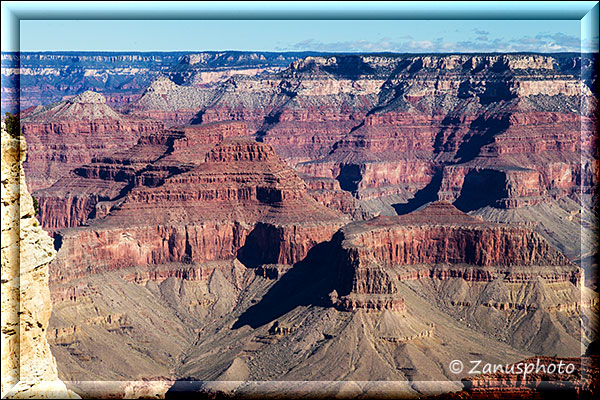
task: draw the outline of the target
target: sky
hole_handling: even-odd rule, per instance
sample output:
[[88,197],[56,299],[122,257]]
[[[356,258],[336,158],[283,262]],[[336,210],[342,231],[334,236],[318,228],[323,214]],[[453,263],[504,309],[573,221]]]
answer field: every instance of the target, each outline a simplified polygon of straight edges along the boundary
[[132,20],[20,20],[20,51],[207,51],[214,50],[273,51],[374,52],[396,52],[411,53],[434,52],[579,52],[582,47],[580,21],[574,20],[398,20],[154,20],[150,21]]

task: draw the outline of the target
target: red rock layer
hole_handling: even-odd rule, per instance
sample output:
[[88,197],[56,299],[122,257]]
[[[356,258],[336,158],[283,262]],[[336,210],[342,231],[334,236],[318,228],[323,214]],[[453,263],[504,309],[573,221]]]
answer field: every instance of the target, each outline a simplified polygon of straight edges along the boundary
[[34,191],[49,187],[61,178],[67,176],[72,169],[90,162],[95,158],[102,157],[124,147],[128,148],[134,145],[141,136],[162,130],[165,125],[160,121],[129,118],[118,113],[105,104],[106,100],[102,95],[88,91],[72,99],[44,107],[39,107],[24,115],[21,120],[22,132],[28,141],[30,149],[24,168]]
[[[239,123],[196,126],[170,129],[144,135],[135,146],[95,158],[93,162],[76,168],[69,176],[63,178],[53,186],[36,193],[40,206],[40,223],[48,230],[79,226],[91,218],[103,217],[118,198],[122,198],[125,192],[136,186],[157,186],[168,176],[188,170],[193,165],[204,160],[197,157],[216,143],[228,137],[247,134],[245,124]],[[164,156],[171,154],[170,159]]]
[[158,167],[150,171],[146,171],[150,163],[162,157],[169,148],[168,142],[173,140],[173,136],[165,132],[140,139],[136,146],[95,159],[92,163],[83,165],[73,170],[69,175],[62,178],[51,187],[35,192],[39,203],[39,214],[40,222],[45,229],[53,231],[67,227],[73,227],[81,225],[89,219],[103,217],[114,204],[134,184],[156,184],[165,176],[169,174],[169,168]]
[[589,190],[595,180],[593,169],[589,167],[589,162],[582,162],[590,155],[582,155],[581,138],[581,116],[574,113],[553,113],[532,112],[528,113],[513,113],[508,119],[509,126],[504,132],[495,136],[493,143],[483,147],[479,156],[470,162],[444,167],[442,183],[438,194],[440,199],[453,201],[460,197],[465,187],[465,177],[481,174],[497,174],[495,185],[497,193],[491,205],[506,208],[512,208],[535,204],[583,190]]
[[63,178],[52,187],[35,192],[39,207],[39,217],[41,225],[48,231],[53,231],[66,227],[78,226],[84,223],[90,218],[99,217],[106,213],[106,207],[110,206],[110,201],[118,197],[126,186],[126,182],[110,181],[103,179],[84,179],[80,177]]
[[430,205],[422,210],[398,217],[377,217],[372,220],[350,224],[342,230],[347,243],[352,243],[350,255],[362,265],[368,265],[372,261],[380,265],[465,264],[481,266],[539,265],[558,266],[570,266],[568,259],[550,245],[536,233],[524,227],[487,223],[480,219],[464,214],[448,203],[439,202]]
[[303,175],[302,178],[307,184],[307,193],[318,202],[328,207],[339,211],[345,214],[351,215],[355,214],[357,206],[355,198],[350,193],[341,190],[340,186],[338,181],[332,178],[314,177]]
[[[346,222],[346,217],[319,204],[307,195],[305,184],[292,169],[280,160],[270,146],[245,138],[223,136],[245,134],[245,128],[240,122],[179,130],[165,156],[149,163],[135,175],[134,185],[121,200],[113,204],[104,218],[87,222],[89,226],[60,231],[61,248],[50,279],[57,280],[72,279],[86,274],[131,266],[174,262],[195,263],[239,257],[250,264],[292,264],[302,259],[315,244],[329,240],[335,231]],[[158,171],[166,171],[160,179],[148,179]],[[180,170],[170,171],[169,167],[179,166]],[[90,175],[97,168],[86,168]]]
[[573,264],[538,235],[525,227],[486,223],[482,220],[463,213],[448,203],[440,202],[429,205],[423,209],[403,216],[393,217],[377,217],[372,220],[352,223],[344,227],[333,239],[340,247],[338,291],[342,298],[349,295],[373,296],[394,295],[398,298],[397,282],[415,279],[460,279],[488,282],[500,277],[509,282],[526,282],[542,277],[550,282],[570,282],[579,287],[583,279],[581,270]]
[[[246,120],[259,139],[269,144],[301,173],[315,177],[339,179],[342,190],[352,192],[357,199],[364,200],[402,193],[413,195],[427,186],[440,199],[456,201],[461,195],[466,202],[472,181],[467,180],[467,189],[464,193],[462,175],[476,174],[483,167],[501,175],[497,197],[486,199],[481,206],[519,207],[571,194],[581,186],[587,191],[597,182],[598,170],[596,156],[586,153],[582,163],[580,142],[589,147],[594,135],[584,122],[592,94],[577,76],[565,72],[553,56],[505,55],[381,56],[308,57],[294,63],[285,71],[265,78],[237,77],[230,79],[210,95],[203,89],[195,93],[198,110],[197,120],[203,123],[232,119]],[[143,107],[182,109],[185,105],[176,94],[187,89],[171,83],[165,85],[166,104],[144,103]],[[439,174],[444,176],[441,186],[437,180]]]
[[[325,156],[335,142],[339,140],[350,130],[359,124],[366,114],[376,103],[376,91],[384,80],[340,79],[330,79],[318,71],[314,74],[302,72],[306,66],[293,64],[289,71],[258,78],[234,76],[219,87],[211,90],[203,88],[190,88],[176,85],[172,82],[157,81],[153,86],[160,86],[159,90],[153,90],[145,94],[133,108],[134,114],[157,117],[162,113],[169,122],[173,121],[174,113],[188,110],[188,103],[196,106],[196,115],[187,121],[207,123],[229,120],[245,121],[251,133],[255,133],[266,143],[272,145],[278,154],[293,163],[315,159]],[[156,98],[159,91],[164,98]],[[184,100],[183,92],[187,93]]]
[[[567,261],[536,233],[523,228],[515,228],[502,226],[492,227],[464,226],[411,226],[407,228],[389,228],[397,221],[392,222],[388,227],[376,228],[355,238],[356,243],[368,250],[358,256],[373,257],[393,265],[433,264],[442,263],[456,264],[461,263],[483,266],[496,265],[565,265]],[[529,249],[525,253],[522,249]]]

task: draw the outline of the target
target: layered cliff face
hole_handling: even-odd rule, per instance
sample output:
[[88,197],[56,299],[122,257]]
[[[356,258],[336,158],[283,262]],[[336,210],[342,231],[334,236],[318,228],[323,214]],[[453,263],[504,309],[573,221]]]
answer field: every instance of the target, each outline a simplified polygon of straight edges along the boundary
[[[292,211],[262,212],[252,191],[241,190],[242,177],[228,167],[216,174],[215,163],[239,161],[253,183],[259,182],[250,162],[269,163],[270,147],[232,137],[207,150],[195,174],[184,173],[175,176],[180,183],[201,178],[200,169],[209,170],[223,191],[212,191],[209,182],[196,186],[181,184],[176,194],[169,189],[171,178],[155,188],[139,187],[132,197],[100,221],[92,221],[89,226],[61,231],[62,241],[51,279],[55,307],[50,336],[65,378],[72,380],[129,380],[141,376],[158,381],[192,380],[215,381],[210,387],[174,384],[170,391],[187,390],[243,393],[249,388],[218,381],[275,380],[347,380],[390,379],[412,383],[408,386],[388,388],[396,394],[434,393],[417,381],[455,381],[459,377],[448,368],[450,361],[471,354],[494,363],[517,362],[534,353],[571,357],[579,354],[580,340],[587,341],[592,333],[578,319],[597,310],[597,299],[582,287],[581,270],[525,226],[488,223],[465,214],[446,203],[437,203],[402,217],[384,217],[348,224],[331,237],[331,233],[319,237],[306,215],[303,224],[291,229],[284,223],[264,222]],[[298,180],[288,178],[276,185],[282,192],[279,208],[285,209],[287,201],[297,200]],[[239,221],[261,214],[263,219],[252,228],[225,220],[236,213]],[[101,351],[102,343],[117,343],[118,351],[107,354]],[[182,228],[161,226],[166,220],[177,221]],[[303,234],[319,243],[310,243],[302,250]],[[168,198],[172,213],[159,205]],[[201,206],[193,201],[202,195],[205,199]],[[234,204],[244,198],[243,211]],[[151,218],[149,209],[161,211]],[[218,178],[226,171],[231,179]],[[294,221],[301,215],[294,209]],[[237,256],[230,250],[238,245]],[[229,193],[229,200],[219,193]]]
[[[154,81],[124,116],[98,107],[103,101],[89,93],[82,104],[51,107],[46,119],[82,115],[89,119],[106,115],[127,120],[153,116],[172,126],[143,132],[133,141],[82,162],[51,186],[37,192],[42,225],[54,232],[58,254],[51,266],[50,279],[55,310],[51,323],[51,342],[65,380],[151,379],[162,382],[184,379],[207,381],[287,380],[389,380],[412,382],[404,387],[407,396],[431,392],[425,381],[454,381],[461,378],[448,369],[449,362],[472,353],[493,362],[515,362],[535,354],[575,357],[596,332],[587,322],[598,307],[597,297],[584,287],[584,272],[557,249],[573,260],[582,257],[578,239],[588,218],[576,201],[597,182],[597,156],[592,152],[594,119],[589,112],[595,101],[561,57],[535,55],[355,56],[308,57],[273,75],[232,77],[226,81],[194,88],[196,72]],[[191,71],[204,62],[201,56],[184,59]],[[116,349],[109,355],[102,349],[109,345]],[[428,204],[437,198],[452,202]]]
[[[581,290],[581,270],[523,225],[491,224],[465,214],[446,203],[437,203],[402,217],[381,217],[344,226],[330,241],[316,246],[306,258],[281,275],[273,274],[276,281],[255,305],[244,310],[234,309],[232,317],[224,322],[224,330],[215,329],[202,335],[178,372],[202,380],[295,380],[330,379],[359,380],[372,377],[414,382],[455,380],[468,374],[458,375],[446,368],[450,361],[467,355],[489,361],[499,359],[504,363],[522,361],[514,352],[569,355],[580,354],[580,340],[589,340],[590,331],[584,328],[585,337],[580,337],[580,312],[589,316],[597,307],[597,299],[589,291]],[[245,393],[248,387],[215,383],[211,388],[195,388],[200,391]],[[394,392],[412,395],[412,389],[395,387]],[[426,385],[419,385],[418,390],[430,393]],[[222,348],[224,352],[210,353],[216,348]]]
[[76,53],[70,52],[64,53],[2,52],[2,114],[6,111],[15,113],[33,106],[46,105],[59,101],[87,90],[101,91],[111,99],[115,94],[115,101],[110,103],[114,106],[120,104],[130,96],[139,97],[139,91],[148,85],[156,76],[177,62],[182,53],[155,53],[151,54],[135,53],[96,53],[88,52]]
[[193,120],[198,110],[214,96],[213,89],[209,88],[181,86],[176,84],[166,76],[161,76],[151,83],[144,91],[139,100],[126,109],[126,111],[139,116],[156,118],[166,122],[169,125],[184,125]]
[[[582,186],[586,192],[598,181],[598,159],[593,153],[593,117],[588,110],[596,103],[588,86],[580,84],[579,69],[562,56],[523,55],[433,55],[429,56],[353,56],[307,57],[292,63],[286,71],[259,78],[235,77],[210,91],[178,86],[172,83],[161,105],[143,97],[137,105],[147,116],[155,110],[197,112],[191,119],[196,123],[233,119],[244,120],[259,140],[268,143],[301,173],[321,179],[336,179],[343,190],[365,203],[372,199],[387,198],[387,211],[392,206],[402,214],[437,198],[454,202],[463,210],[470,211],[466,203],[503,208],[512,208],[535,204],[572,194]],[[497,189],[486,197],[476,196],[483,175],[493,175]],[[191,109],[177,98],[181,91],[189,91],[196,100]]]
[[[420,188],[429,192],[425,197],[430,201],[438,198],[454,201],[465,210],[464,203],[479,203],[501,207],[516,207],[550,199],[554,196],[563,196],[578,188],[580,181],[594,179],[588,171],[581,173],[580,150],[580,98],[590,98],[591,94],[586,87],[581,88],[577,77],[558,73],[553,67],[554,59],[540,56],[531,60],[513,56],[497,57],[438,56],[412,58],[399,65],[380,90],[378,103],[360,125],[335,145],[329,155],[316,163],[304,163],[299,170],[333,177],[360,197],[371,188],[391,186],[416,194]],[[472,192],[481,191],[476,176],[481,170],[497,177],[494,185],[498,193],[490,193],[488,198],[476,199]],[[458,177],[467,175],[469,179],[457,182]],[[586,162],[593,163],[589,154]],[[586,137],[592,132],[583,132]]]
[[[145,164],[93,164],[80,168],[78,182],[99,197],[104,188],[96,183],[105,180],[111,183],[116,175],[123,177],[125,188],[111,193],[104,202],[95,204],[96,218],[80,228],[59,231],[61,248],[53,273],[57,280],[83,276],[91,271],[96,272],[129,266],[178,262],[200,262],[238,258],[247,265],[265,264],[292,264],[303,258],[314,244],[328,240],[339,227],[348,220],[344,216],[321,205],[307,195],[304,183],[290,167],[284,164],[269,146],[244,137],[247,128],[241,123],[223,123],[204,127],[175,130],[170,144],[162,148],[164,154]],[[56,202],[65,189],[58,182],[41,202],[43,208],[47,202],[56,206],[54,210],[47,209],[49,225],[68,219],[69,215],[60,216],[60,210],[69,210]],[[160,149],[161,145],[150,139],[146,139],[137,145],[144,148],[143,154],[149,154],[148,148]]]
[[202,155],[213,146],[226,138],[246,134],[246,127],[242,122],[200,126],[191,126],[164,130],[142,137],[135,146],[114,152],[101,158],[94,159],[92,163],[80,166],[49,188],[36,192],[40,210],[40,220],[45,229],[54,231],[61,228],[78,226],[90,219],[104,217],[116,203],[120,202],[129,191],[138,185],[154,187],[162,184],[167,177],[185,172],[203,161]]
[[2,115],[6,111],[14,113],[32,106],[47,105],[87,90],[103,92],[112,107],[125,106],[138,99],[141,92],[158,76],[166,75],[179,84],[194,85],[203,85],[221,82],[234,74],[258,75],[268,71],[276,71],[286,67],[293,61],[316,52],[289,52],[283,53],[226,51],[193,53],[185,52],[61,52],[44,53],[34,52],[2,52]]
[[181,57],[178,63],[170,69],[168,76],[176,83],[188,86],[208,85],[225,81],[233,75],[243,75],[258,76],[279,71],[288,67],[289,63],[312,53],[308,52],[268,53],[264,52],[203,52],[188,54]]
[[161,130],[164,124],[158,121],[135,119],[121,115],[106,104],[106,98],[98,93],[87,91],[71,99],[44,107],[38,107],[23,113],[21,120],[22,132],[33,150],[29,154],[24,167],[33,192],[50,186],[63,176],[67,176],[71,170],[98,157],[102,157],[120,148],[133,146],[141,136]]
[[[2,74],[4,84],[2,88],[2,112],[7,111],[14,113],[32,106],[49,104],[88,90],[101,91],[109,100],[111,106],[127,105],[139,98],[139,93],[158,76],[167,74],[175,83],[188,85],[209,84],[221,81],[232,74],[258,74],[287,67],[294,61],[310,56],[319,56],[314,52],[292,52],[278,53],[256,52],[226,52],[193,53],[181,52],[154,52],[150,53],[100,52],[64,53],[6,52],[2,54]],[[595,57],[591,54],[555,54],[556,66],[561,72],[582,74],[583,82],[589,87],[593,87],[596,80]]]
[[[62,229],[55,234],[59,248],[57,260],[52,264],[51,281],[56,311],[53,317],[53,343],[64,368],[63,376],[71,380],[134,379],[138,376],[170,378],[199,330],[233,311],[248,307],[253,296],[266,290],[271,281],[260,277],[259,267],[264,264],[278,264],[284,271],[304,257],[316,244],[329,240],[335,231],[348,221],[346,217],[321,205],[306,194],[305,184],[290,167],[281,161],[270,146],[247,138],[245,124],[234,122],[170,130],[170,135],[158,135],[141,140],[128,154],[140,163],[117,163],[121,155],[82,167],[78,180],[92,191],[102,179],[110,180],[122,175],[129,185],[120,197],[106,201],[97,207],[96,218],[77,228]],[[103,341],[123,340],[118,355],[97,358],[98,346],[90,337]],[[163,150],[154,160],[134,155],[150,153],[148,149]],[[153,331],[153,324],[164,326],[165,332]],[[138,360],[139,364],[122,363],[128,359]],[[173,358],[166,362],[167,353]],[[163,334],[170,337],[165,343]]]
[[[151,101],[151,96],[144,95],[136,105],[139,111],[147,109],[146,114],[155,107],[160,110],[177,110],[185,108],[185,103],[177,93],[186,90],[194,94],[197,115],[193,118],[194,122],[210,122],[233,119],[245,121],[253,133],[274,146],[277,152],[287,159],[293,158],[299,161],[311,160],[326,154],[328,147],[341,137],[340,135],[355,126],[376,101],[377,89],[384,81],[384,75],[379,80],[367,79],[358,79],[354,76],[339,77],[321,73],[314,68],[303,64],[320,58],[310,57],[291,65],[288,69],[280,73],[264,76],[260,78],[237,76],[210,90],[180,86],[173,84],[169,92],[165,93],[166,103],[160,104]],[[282,136],[282,142],[270,142],[271,137]],[[278,129],[277,134],[266,137],[266,133],[272,129]]]
[[41,228],[35,216],[32,198],[28,192],[22,169],[22,164],[25,158],[25,141],[20,138],[12,137],[6,132],[3,121],[2,126],[2,397],[17,398],[79,398],[58,379],[56,363],[50,351],[46,336],[51,310],[50,292],[48,286],[48,266],[55,256],[52,240]]
[[[477,325],[480,329],[503,337],[516,347],[524,347],[537,354],[547,354],[554,350],[564,355],[578,353],[580,340],[588,343],[594,335],[588,326],[580,338],[579,314],[582,309],[597,308],[597,297],[588,289],[583,288],[583,271],[526,226],[489,223],[461,212],[448,203],[438,202],[418,211],[400,217],[378,217],[368,221],[352,223],[343,228],[334,238],[341,250],[337,287],[332,300],[334,304],[345,309],[352,300],[361,299],[364,306],[355,301],[354,308],[369,307],[371,303],[382,303],[382,309],[395,309],[394,304],[384,302],[391,297],[400,302],[406,290],[414,290],[425,298]],[[536,337],[531,341],[531,329],[541,322],[547,325],[545,330],[552,332],[551,337]],[[504,327],[500,333],[495,331],[500,324]]]

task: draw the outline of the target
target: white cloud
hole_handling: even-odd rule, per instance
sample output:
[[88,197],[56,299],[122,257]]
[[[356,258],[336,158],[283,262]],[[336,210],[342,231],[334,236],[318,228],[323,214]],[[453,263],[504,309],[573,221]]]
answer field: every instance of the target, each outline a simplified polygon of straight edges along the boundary
[[[543,33],[535,36],[528,36],[510,40],[497,38],[492,39],[488,36],[476,36],[463,41],[448,41],[441,37],[431,40],[418,40],[408,36],[397,38],[386,37],[376,41],[361,40],[357,41],[327,42],[322,42],[313,38],[304,40],[295,44],[286,46],[280,46],[277,50],[299,50],[333,52],[411,52],[415,53],[426,52],[557,52],[579,52],[582,45],[578,37],[566,35],[562,33],[551,34]],[[589,43],[587,46],[593,49],[594,43]],[[596,40],[595,45],[596,50],[598,45]],[[478,34],[486,31],[477,31]]]
[[432,49],[434,45],[432,41],[426,40],[419,41],[411,40],[409,43],[409,47],[413,49]]

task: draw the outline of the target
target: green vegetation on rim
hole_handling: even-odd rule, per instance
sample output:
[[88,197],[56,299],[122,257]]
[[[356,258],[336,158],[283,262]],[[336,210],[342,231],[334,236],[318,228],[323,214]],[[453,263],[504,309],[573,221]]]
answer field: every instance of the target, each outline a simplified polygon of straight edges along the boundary
[[20,124],[19,117],[16,115],[10,114],[9,112],[5,112],[5,117],[6,115],[5,122],[7,132],[11,137],[15,138],[19,138],[20,134]]

